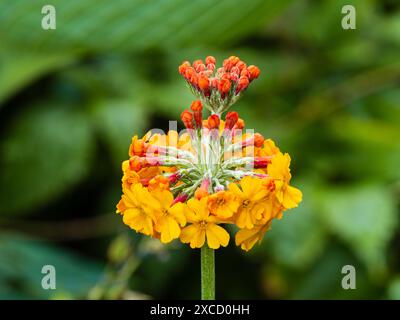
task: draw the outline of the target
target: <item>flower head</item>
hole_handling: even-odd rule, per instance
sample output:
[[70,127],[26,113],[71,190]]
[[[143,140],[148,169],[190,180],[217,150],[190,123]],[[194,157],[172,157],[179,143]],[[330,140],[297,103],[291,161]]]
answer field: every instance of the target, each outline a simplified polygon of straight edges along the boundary
[[[117,205],[117,213],[121,214],[126,225],[138,232],[159,239],[163,244],[177,239],[193,248],[199,248],[206,244],[211,248],[215,249],[228,244],[230,235],[223,227],[227,224],[234,224],[239,230],[235,236],[235,244],[247,251],[263,239],[265,233],[270,227],[273,220],[281,218],[284,211],[296,207],[302,200],[301,191],[291,185],[290,157],[287,153],[283,154],[271,139],[265,139],[263,134],[245,131],[245,123],[236,111],[230,111],[223,115],[261,73],[256,66],[248,65],[235,55],[223,60],[222,67],[216,67],[217,59],[208,55],[204,60],[198,59],[192,62],[184,61],[177,70],[184,78],[197,99],[192,102],[189,108],[183,111],[180,117],[186,129],[180,134],[174,130],[163,133],[149,131],[141,138],[134,136],[129,148],[129,158],[122,163],[122,188],[123,194]],[[203,107],[207,108],[212,114],[203,118]]]

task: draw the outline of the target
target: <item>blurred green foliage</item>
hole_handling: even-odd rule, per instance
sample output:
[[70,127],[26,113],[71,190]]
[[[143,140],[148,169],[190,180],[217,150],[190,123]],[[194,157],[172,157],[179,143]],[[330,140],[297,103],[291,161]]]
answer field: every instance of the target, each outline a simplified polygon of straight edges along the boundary
[[[261,76],[234,107],[250,127],[273,139],[292,156],[293,184],[304,191],[304,200],[300,207],[276,221],[260,246],[246,255],[232,245],[217,252],[217,296],[221,298],[379,298],[400,299],[400,231],[398,222],[400,190],[400,4],[394,0],[263,1],[213,0],[122,0],[52,1],[57,13],[57,30],[41,29],[41,9],[48,1],[13,0],[0,2],[0,299],[91,298],[199,298],[199,253],[177,243],[167,246],[142,238],[126,228],[113,212],[120,195],[120,162],[126,158],[131,136],[151,128],[167,129],[169,120],[175,120],[192,98],[176,69],[180,62],[215,55],[219,61],[228,55],[236,55],[263,70]],[[42,265],[53,264],[57,270],[57,290],[47,292],[40,287]],[[354,4],[357,14],[357,30],[343,30],[341,9],[344,4]],[[357,290],[343,290],[341,268],[347,264],[355,265],[357,272]]]

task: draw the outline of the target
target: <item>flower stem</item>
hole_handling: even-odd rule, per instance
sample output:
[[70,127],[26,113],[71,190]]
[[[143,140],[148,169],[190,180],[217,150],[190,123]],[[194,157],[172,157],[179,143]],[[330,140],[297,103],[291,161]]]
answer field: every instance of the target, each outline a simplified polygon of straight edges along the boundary
[[206,244],[201,247],[201,300],[215,300],[215,263],[214,250],[209,248],[207,244]]

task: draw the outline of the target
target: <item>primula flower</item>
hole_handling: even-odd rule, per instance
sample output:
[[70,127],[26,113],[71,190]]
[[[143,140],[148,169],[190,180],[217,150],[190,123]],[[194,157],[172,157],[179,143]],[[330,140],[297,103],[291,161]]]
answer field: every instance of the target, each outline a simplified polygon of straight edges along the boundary
[[[208,219],[218,219],[219,223],[235,224],[240,229],[237,234],[236,243],[246,250],[253,247],[256,238],[260,240],[273,219],[282,217],[283,211],[297,206],[302,198],[301,191],[291,186],[290,157],[287,153],[283,154],[271,139],[266,139],[260,133],[244,132],[245,124],[236,111],[228,111],[223,121],[222,116],[261,73],[257,66],[247,64],[235,56],[224,59],[222,67],[216,68],[216,58],[209,56],[204,60],[198,59],[192,63],[184,61],[179,68],[179,73],[184,77],[192,91],[198,98],[191,103],[190,107],[181,113],[181,119],[186,129],[183,134],[171,129],[165,134],[149,131],[141,138],[134,136],[129,149],[129,159],[123,162],[122,188],[124,193],[117,207],[117,212],[123,214],[125,223],[138,232],[158,237],[164,244],[178,238],[186,220],[190,221],[188,213],[181,207],[194,200],[203,201],[207,204]],[[203,106],[212,112],[210,116],[203,118]],[[200,242],[190,239],[191,245],[197,247]],[[184,242],[189,238],[183,236]]]
[[154,236],[154,231],[153,227],[156,220],[156,216],[155,212],[158,208],[153,204],[155,203],[154,199],[150,194],[148,190],[139,183],[131,185],[129,189],[125,189],[122,198],[124,209],[122,213],[124,223],[136,231],[150,236]]
[[184,213],[185,209],[184,205],[180,202],[173,204],[174,198],[171,192],[165,190],[160,191],[152,193],[157,202],[153,205],[154,211],[154,216],[156,217],[155,230],[160,233],[160,241],[164,243],[168,243],[175,239],[179,238],[181,231],[181,227],[184,227],[186,223],[186,218]]
[[251,250],[256,243],[261,241],[263,239],[264,235],[269,228],[270,228],[271,222],[270,220],[267,224],[258,225],[250,229],[245,229],[247,228],[242,229],[236,234],[235,241],[236,245],[241,247],[243,250],[247,251]]
[[214,194],[213,194],[208,197],[208,206],[211,213],[220,218],[225,219],[232,217],[237,211],[240,204],[239,198],[233,193],[229,191],[220,191]]
[[[274,141],[253,130],[246,130],[244,121],[235,110],[227,112],[260,75],[260,70],[254,65],[249,66],[234,55],[224,60],[221,67],[217,67],[217,61],[213,56],[207,56],[204,60],[198,59],[192,63],[185,61],[179,66],[178,71],[185,80],[196,99],[181,113],[180,117],[185,129],[179,133],[175,130],[170,130],[166,133],[154,130],[149,131],[141,138],[135,135],[132,139],[128,152],[129,158],[122,163],[122,196],[117,205],[117,213],[122,215],[124,223],[137,232],[159,239],[163,244],[177,239],[193,248],[201,248],[202,256],[202,266],[214,260],[211,250],[227,246],[230,238],[225,226],[229,223],[236,230],[235,239],[236,245],[247,251],[261,241],[275,219],[280,219],[285,211],[296,207],[302,200],[302,192],[291,185],[290,156],[286,153],[282,153]],[[211,112],[203,117],[203,109]],[[212,295],[204,294],[208,299]],[[207,272],[212,269],[201,270]]]
[[229,190],[239,198],[240,204],[236,213],[236,223],[239,228],[252,228],[257,221],[258,220],[262,219],[262,215],[265,210],[265,200],[268,194],[267,190],[263,184],[263,180],[246,176],[239,183],[240,187],[236,184],[232,182],[229,186]]
[[221,246],[226,247],[229,241],[229,235],[225,229],[217,225],[219,221],[218,218],[210,214],[207,203],[207,198],[202,198],[201,200],[191,199],[187,202],[188,209],[186,214],[187,220],[191,224],[182,229],[180,238],[183,243],[189,243],[191,248],[201,248],[207,239],[208,248],[217,249]]
[[267,171],[269,176],[273,177],[275,184],[275,193],[276,197],[279,201],[286,209],[290,209],[298,206],[302,199],[302,194],[300,190],[296,188],[289,185],[291,178],[290,168],[289,168],[291,160],[289,154],[285,153],[286,154],[279,153],[272,159],[271,163],[268,167]]

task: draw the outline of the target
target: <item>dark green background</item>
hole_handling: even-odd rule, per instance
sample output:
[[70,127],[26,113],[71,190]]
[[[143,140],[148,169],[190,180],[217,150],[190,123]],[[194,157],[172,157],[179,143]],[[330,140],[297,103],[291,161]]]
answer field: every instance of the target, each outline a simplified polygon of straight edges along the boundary
[[[343,298],[400,298],[400,232],[398,223],[400,190],[400,5],[396,0],[323,1],[161,0],[66,1],[4,0],[0,2],[0,298],[46,299],[51,298],[199,298],[199,252],[177,243],[166,246],[139,236],[124,226],[114,210],[120,195],[121,162],[126,158],[131,136],[153,128],[166,128],[193,99],[177,71],[180,62],[214,55],[221,62],[226,56],[237,55],[250,64],[258,65],[263,73],[234,107],[248,126],[275,140],[281,149],[292,154],[293,183],[305,193],[300,207],[287,213],[281,221],[275,221],[261,245],[247,254],[233,245],[217,251],[217,298]],[[53,4],[57,11],[57,30],[44,31],[41,27],[41,7],[46,4]],[[57,272],[57,290],[47,291],[41,288],[41,267],[47,264],[55,265]],[[357,290],[341,289],[341,267],[348,264],[354,265],[357,272]],[[357,14],[357,30],[343,30],[341,9],[344,4],[354,4]]]

